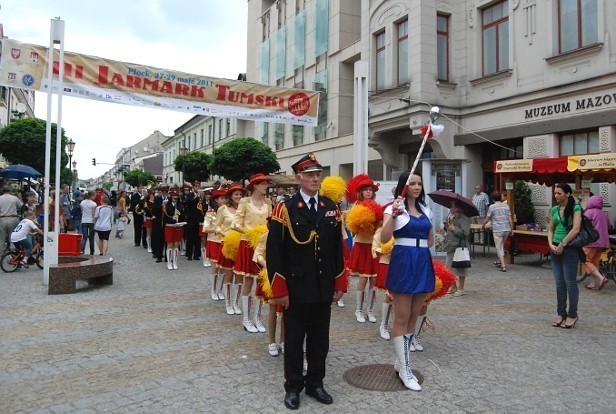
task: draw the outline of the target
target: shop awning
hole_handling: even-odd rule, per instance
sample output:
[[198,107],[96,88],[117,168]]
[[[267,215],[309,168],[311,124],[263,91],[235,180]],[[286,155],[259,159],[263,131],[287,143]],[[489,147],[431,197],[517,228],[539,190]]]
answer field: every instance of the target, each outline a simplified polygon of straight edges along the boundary
[[568,161],[568,157],[560,157],[558,158],[519,159],[495,161],[494,173],[531,173],[535,174],[540,173],[563,173],[567,172]]
[[568,157],[568,163],[567,167],[568,171],[607,171],[616,170],[616,153],[606,153],[604,154],[585,155],[577,156],[572,156]]
[[297,186],[298,182],[296,181],[295,176],[289,175],[284,175],[275,174],[267,176],[271,181],[270,187],[280,187]]

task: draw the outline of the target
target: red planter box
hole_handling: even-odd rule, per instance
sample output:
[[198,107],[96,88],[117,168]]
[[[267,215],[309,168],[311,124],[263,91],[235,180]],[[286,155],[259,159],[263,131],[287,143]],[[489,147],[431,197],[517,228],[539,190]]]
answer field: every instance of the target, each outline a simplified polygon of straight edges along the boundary
[[59,236],[58,255],[81,255],[81,250],[82,234],[72,233],[60,233]]

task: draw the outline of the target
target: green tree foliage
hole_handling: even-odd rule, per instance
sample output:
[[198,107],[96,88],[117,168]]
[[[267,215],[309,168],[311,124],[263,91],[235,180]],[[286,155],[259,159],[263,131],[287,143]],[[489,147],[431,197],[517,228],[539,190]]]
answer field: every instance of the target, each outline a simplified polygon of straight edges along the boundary
[[535,210],[532,201],[532,192],[529,185],[524,180],[517,180],[514,185],[515,214],[517,223],[520,224],[526,224],[535,223],[535,215],[534,217]]
[[143,171],[139,169],[133,169],[123,171],[124,181],[133,187],[137,187],[139,185],[147,185],[148,181],[156,182],[156,177],[152,173]]
[[212,161],[212,156],[203,152],[198,151],[194,151],[186,154],[177,156],[174,161],[174,165],[175,171],[183,172],[183,180],[186,182],[191,182],[195,180],[202,181],[208,181],[211,174],[209,165]]
[[[7,126],[0,130],[0,152],[10,164],[22,164],[30,166],[43,174],[45,173],[45,152],[46,130],[46,121],[34,118],[25,118],[25,119],[13,121]],[[70,184],[74,175],[68,165],[69,158],[66,152],[66,145],[69,139],[65,134],[64,128],[62,129],[61,140],[61,184]],[[51,131],[51,158],[49,182],[55,183],[55,165],[56,135],[57,125],[52,122]]]
[[113,186],[113,183],[111,182],[104,182],[102,185],[102,186],[104,189],[109,191]]
[[259,173],[270,174],[280,170],[280,166],[277,160],[275,153],[267,146],[254,138],[248,137],[232,140],[213,150],[213,155],[214,159],[210,165],[211,172],[232,181],[240,181],[248,179],[253,173]]

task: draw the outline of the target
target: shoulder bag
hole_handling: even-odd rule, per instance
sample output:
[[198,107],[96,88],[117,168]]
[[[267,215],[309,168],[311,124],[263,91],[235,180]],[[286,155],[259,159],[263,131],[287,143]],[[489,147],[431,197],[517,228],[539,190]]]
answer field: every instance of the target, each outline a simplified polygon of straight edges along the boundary
[[568,243],[568,246],[576,247],[580,248],[588,245],[597,241],[600,237],[599,233],[594,226],[591,219],[582,214],[582,219],[579,232],[573,240]]
[[470,255],[468,248],[466,244],[466,236],[460,239],[460,245],[455,250],[452,265],[453,268],[471,268]]

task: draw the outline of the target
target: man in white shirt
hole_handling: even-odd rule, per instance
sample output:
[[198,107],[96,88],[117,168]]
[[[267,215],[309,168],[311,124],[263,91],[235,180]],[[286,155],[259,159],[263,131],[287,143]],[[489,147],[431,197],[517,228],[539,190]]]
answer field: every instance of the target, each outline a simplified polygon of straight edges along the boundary
[[90,255],[94,255],[94,212],[97,206],[96,202],[94,200],[96,194],[93,190],[88,191],[84,200],[79,204],[82,212],[82,235],[81,250],[82,254],[85,254],[85,249],[86,241],[89,239]]
[[8,247],[7,242],[7,238],[19,222],[18,213],[23,205],[22,201],[11,193],[11,187],[7,185],[2,188],[2,195],[0,195],[0,241],[3,247],[1,251]]

